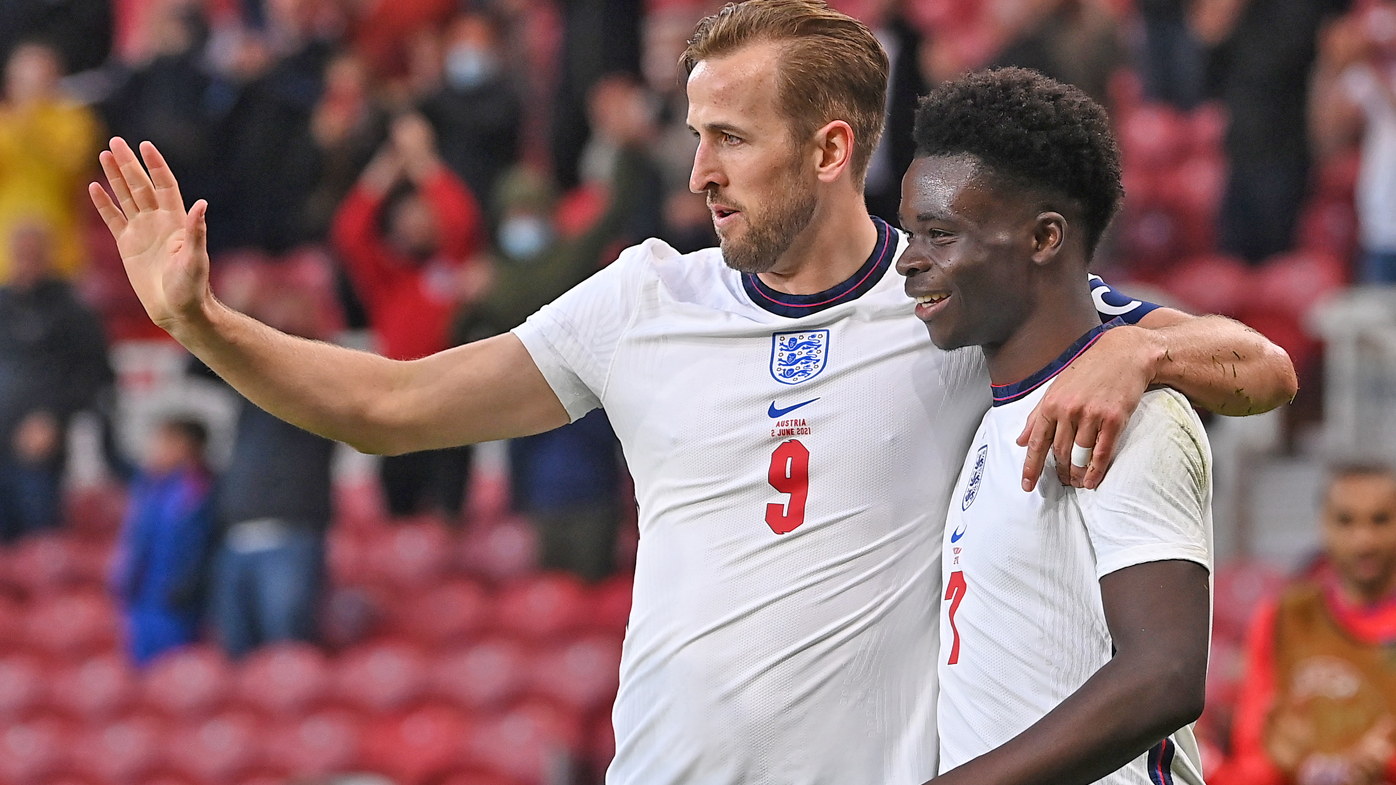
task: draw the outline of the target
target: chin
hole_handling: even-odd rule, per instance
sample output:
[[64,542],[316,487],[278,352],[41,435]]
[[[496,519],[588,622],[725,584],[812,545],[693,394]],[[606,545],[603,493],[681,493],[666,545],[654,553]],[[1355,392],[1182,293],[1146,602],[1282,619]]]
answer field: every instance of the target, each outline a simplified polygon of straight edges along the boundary
[[942,326],[929,322],[924,324],[932,341],[939,349],[948,351],[963,348],[974,343],[962,335],[957,335],[952,327]]

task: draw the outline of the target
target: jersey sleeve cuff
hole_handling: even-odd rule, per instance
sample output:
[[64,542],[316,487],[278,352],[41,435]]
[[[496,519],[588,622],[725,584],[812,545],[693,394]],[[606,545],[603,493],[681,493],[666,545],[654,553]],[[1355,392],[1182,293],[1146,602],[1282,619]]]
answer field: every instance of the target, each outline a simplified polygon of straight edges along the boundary
[[534,321],[530,320],[510,331],[521,341],[545,379],[568,413],[570,421],[574,422],[601,405],[599,400],[577,375],[570,370],[557,349]]
[[1097,579],[1101,578],[1116,571],[1141,564],[1173,560],[1195,562],[1212,573],[1212,562],[1210,554],[1205,548],[1180,544],[1174,545],[1163,545],[1152,544],[1138,546],[1114,553],[1097,561]]

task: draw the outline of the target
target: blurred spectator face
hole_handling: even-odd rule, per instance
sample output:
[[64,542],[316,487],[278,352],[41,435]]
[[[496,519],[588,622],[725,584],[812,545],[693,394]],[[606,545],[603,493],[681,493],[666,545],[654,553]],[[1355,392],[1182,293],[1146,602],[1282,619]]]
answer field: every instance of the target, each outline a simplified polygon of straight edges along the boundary
[[7,101],[17,105],[23,105],[52,98],[57,95],[59,81],[62,75],[62,64],[57,50],[42,44],[28,43],[15,48],[6,66],[5,77],[5,96]]
[[437,252],[437,229],[435,217],[428,203],[420,194],[412,193],[405,196],[393,206],[389,222],[389,241],[398,252],[419,261],[427,261]]
[[641,67],[646,84],[653,90],[663,93],[670,93],[682,86],[680,59],[697,20],[693,12],[683,8],[663,8],[646,15],[642,23],[643,47]]
[[51,272],[52,252],[52,240],[49,229],[44,225],[33,222],[22,222],[13,230],[10,241],[11,261],[11,284],[22,289],[28,288],[47,278]]
[[817,203],[815,178],[806,146],[795,142],[790,119],[780,114],[776,79],[779,57],[779,46],[764,43],[747,46],[727,56],[700,61],[688,77],[689,124],[700,136],[690,180],[690,191],[705,193],[726,264],[737,271],[755,273],[769,271],[813,218]]
[[198,35],[202,10],[198,5],[187,0],[164,0],[153,4],[146,17],[147,37],[152,56],[183,54],[192,48]]
[[172,423],[165,423],[158,428],[151,441],[147,452],[145,470],[152,475],[164,475],[177,469],[198,462],[202,451],[202,444],[197,443],[190,432]]
[[535,259],[552,244],[555,235],[550,216],[531,210],[511,210],[500,223],[498,238],[500,249],[504,254],[515,260],[526,261]]
[[1331,482],[1324,504],[1322,534],[1327,557],[1345,587],[1365,599],[1374,600],[1383,597],[1390,589],[1396,573],[1396,474],[1375,471],[1341,474]]
[[589,94],[588,108],[589,120],[596,133],[614,145],[638,144],[644,141],[652,132],[654,111],[646,91],[627,75],[612,75],[599,80]]
[[457,18],[452,24],[448,35],[444,66],[444,74],[447,84],[458,90],[469,90],[490,82],[499,73],[498,34],[491,21],[480,15],[468,14]]

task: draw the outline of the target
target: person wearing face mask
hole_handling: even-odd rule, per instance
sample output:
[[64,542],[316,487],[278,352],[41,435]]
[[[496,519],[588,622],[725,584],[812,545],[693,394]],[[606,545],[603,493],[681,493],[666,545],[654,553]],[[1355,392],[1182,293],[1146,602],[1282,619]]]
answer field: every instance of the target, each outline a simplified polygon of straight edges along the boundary
[[[620,147],[609,180],[607,207],[601,217],[579,235],[562,237],[553,220],[557,190],[547,176],[520,166],[502,177],[496,196],[496,209],[501,217],[490,283],[482,299],[463,308],[455,324],[456,341],[466,343],[502,334],[522,323],[534,311],[590,276],[615,255],[608,253],[624,239],[625,227],[645,192],[646,158],[636,138]],[[542,567],[569,571],[589,580],[600,580],[612,571],[619,512],[617,504],[620,472],[615,439],[604,413],[593,412],[574,423],[543,434],[510,441],[511,478],[515,505],[529,518],[540,538]]]
[[441,88],[422,103],[420,110],[437,132],[442,160],[488,204],[500,176],[518,161],[522,116],[522,101],[516,86],[510,81],[501,65],[498,22],[476,11],[458,16],[448,28]]
[[[472,263],[485,237],[478,203],[465,183],[446,166],[437,151],[431,128],[423,116],[412,114],[394,120],[389,137],[339,209],[331,231],[332,242],[365,309],[380,353],[392,359],[404,360],[425,357],[448,347],[451,319],[458,306],[474,297]],[[382,480],[390,514],[397,519],[423,513],[440,513],[452,520],[459,515],[470,464],[469,446],[386,457],[382,463]]]

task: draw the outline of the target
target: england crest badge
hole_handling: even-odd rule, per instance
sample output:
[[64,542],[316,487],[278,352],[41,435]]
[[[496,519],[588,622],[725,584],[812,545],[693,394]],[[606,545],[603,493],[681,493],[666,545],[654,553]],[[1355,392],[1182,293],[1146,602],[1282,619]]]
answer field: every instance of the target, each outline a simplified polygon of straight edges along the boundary
[[829,343],[829,329],[794,332],[778,332],[773,334],[770,367],[771,376],[777,381],[789,385],[799,384],[814,378],[826,367]]

